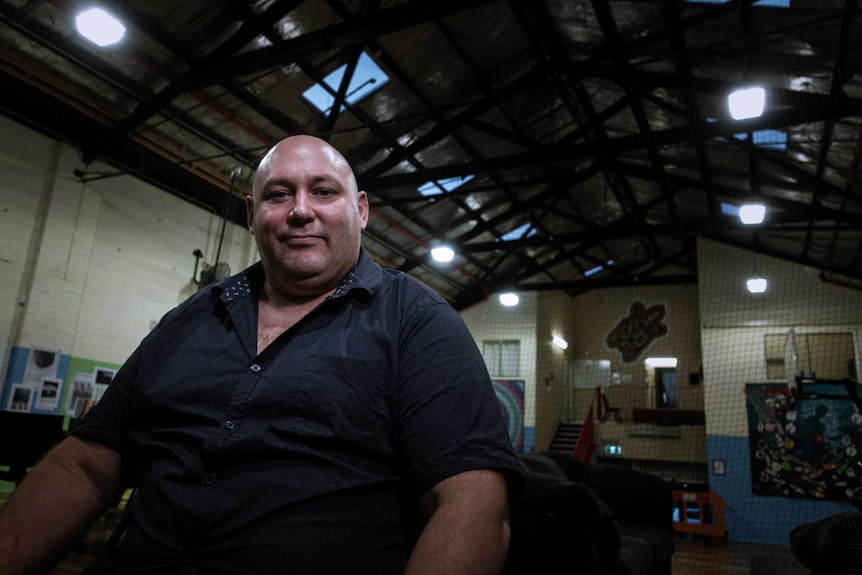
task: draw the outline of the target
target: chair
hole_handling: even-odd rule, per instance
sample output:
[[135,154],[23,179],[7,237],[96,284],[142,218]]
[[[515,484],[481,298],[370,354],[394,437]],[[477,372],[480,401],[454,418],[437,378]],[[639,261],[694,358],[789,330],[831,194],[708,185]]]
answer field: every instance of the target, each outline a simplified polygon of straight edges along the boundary
[[612,415],[617,423],[622,423],[621,413],[619,407],[611,407],[608,402],[603,389],[601,395],[603,406],[603,410],[604,412],[600,421],[602,423],[607,422]]
[[24,478],[30,468],[36,465],[43,455],[64,438],[64,417],[59,415],[37,414],[6,411],[0,411],[0,437],[3,437],[3,448],[0,452],[0,466],[9,467],[8,471],[0,471],[0,480],[13,482],[17,486]]

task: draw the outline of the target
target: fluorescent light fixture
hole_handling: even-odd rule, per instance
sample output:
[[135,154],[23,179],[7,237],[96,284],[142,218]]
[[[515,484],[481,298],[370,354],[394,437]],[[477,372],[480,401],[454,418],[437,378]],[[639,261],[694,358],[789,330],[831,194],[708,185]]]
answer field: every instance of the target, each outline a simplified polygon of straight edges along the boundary
[[101,47],[113,44],[122,39],[126,29],[120,21],[100,8],[93,8],[80,13],[76,18],[76,26],[80,34],[89,40]]
[[431,254],[433,259],[438,262],[451,262],[454,257],[454,251],[450,248],[446,246],[441,246],[432,249]]
[[729,95],[728,100],[729,110],[732,117],[736,120],[755,118],[761,116],[763,112],[765,104],[765,90],[761,87],[753,87],[737,90]]
[[665,367],[674,368],[677,366],[677,358],[673,357],[650,357],[645,360],[645,365],[649,367],[657,368],[661,368]]
[[[368,95],[379,89],[389,82],[389,78],[367,53],[363,52],[360,56],[346,92],[346,101],[352,105]],[[336,101],[333,92],[337,94],[348,65],[344,64],[326,76],[323,81],[329,88],[329,91],[319,83],[312,86],[303,93],[303,97],[323,113],[328,113]]]
[[566,340],[559,336],[553,336],[552,341],[553,345],[563,350],[567,349],[568,345],[568,343]]
[[740,207],[739,212],[740,221],[744,224],[749,225],[761,224],[764,220],[765,214],[765,206],[762,204],[747,204]]
[[516,293],[509,292],[504,293],[500,294],[499,299],[500,303],[505,306],[510,307],[518,305],[519,301],[519,297]]
[[767,288],[767,280],[763,278],[755,277],[747,280],[746,285],[748,291],[753,294],[757,294],[765,292]]

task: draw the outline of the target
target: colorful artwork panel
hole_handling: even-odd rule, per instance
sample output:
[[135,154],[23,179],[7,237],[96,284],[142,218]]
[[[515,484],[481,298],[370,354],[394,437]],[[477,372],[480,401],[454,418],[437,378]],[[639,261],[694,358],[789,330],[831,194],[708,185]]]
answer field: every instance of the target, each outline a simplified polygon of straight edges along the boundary
[[524,390],[525,382],[520,380],[493,380],[492,382],[496,396],[501,407],[512,444],[516,452],[522,452],[524,445]]
[[746,396],[753,493],[761,495],[775,495],[847,501],[851,490],[860,485],[860,478],[856,476],[853,466],[860,458],[857,446],[862,444],[862,415],[853,400],[840,398],[794,398],[789,388],[763,384],[746,384]]

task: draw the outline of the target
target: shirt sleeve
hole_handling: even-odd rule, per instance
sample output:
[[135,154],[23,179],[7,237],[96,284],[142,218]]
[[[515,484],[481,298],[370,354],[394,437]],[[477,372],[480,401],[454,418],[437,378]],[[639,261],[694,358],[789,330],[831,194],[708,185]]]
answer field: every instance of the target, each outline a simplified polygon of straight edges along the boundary
[[71,431],[74,436],[103,445],[118,452],[124,453],[127,447],[126,440],[127,435],[126,424],[128,419],[129,401],[133,384],[136,379],[142,353],[140,346],[129,358],[115,375],[97,404],[93,406]]
[[399,348],[397,405],[397,429],[400,447],[418,491],[422,493],[440,481],[458,473],[478,469],[493,469],[502,472],[509,482],[511,492],[519,492],[525,483],[522,468],[514,452],[505,424],[502,408],[494,392],[484,361],[472,336],[457,312],[441,300],[422,306],[410,316],[402,327]]

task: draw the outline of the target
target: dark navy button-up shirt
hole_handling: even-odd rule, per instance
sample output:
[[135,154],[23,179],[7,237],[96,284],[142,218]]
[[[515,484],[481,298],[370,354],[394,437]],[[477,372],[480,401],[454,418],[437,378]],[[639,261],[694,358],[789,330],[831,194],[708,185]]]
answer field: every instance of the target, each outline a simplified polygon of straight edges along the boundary
[[304,573],[393,573],[402,571],[421,526],[416,507],[416,498],[444,478],[472,469],[498,469],[517,485],[523,480],[482,357],[461,318],[439,295],[406,275],[379,267],[363,249],[357,266],[326,301],[257,354],[257,297],[264,278],[260,263],[197,294],[167,314],[119,371],[102,399],[76,427],[73,434],[122,452],[126,464],[148,468],[132,504],[136,564],[145,556],[160,564],[192,554],[205,572]]

